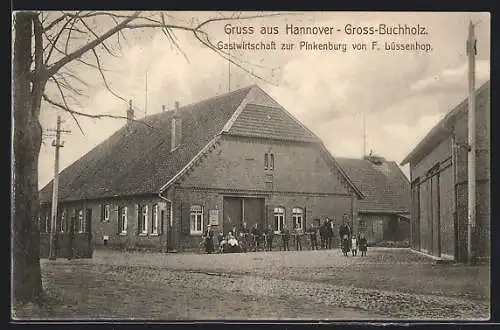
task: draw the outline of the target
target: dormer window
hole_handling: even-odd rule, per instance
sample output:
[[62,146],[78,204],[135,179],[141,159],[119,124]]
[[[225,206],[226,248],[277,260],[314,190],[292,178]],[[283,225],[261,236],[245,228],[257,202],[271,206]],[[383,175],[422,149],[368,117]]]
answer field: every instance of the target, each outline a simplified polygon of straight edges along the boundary
[[264,163],[265,170],[274,170],[274,154],[269,152],[267,152],[266,154],[265,152]]

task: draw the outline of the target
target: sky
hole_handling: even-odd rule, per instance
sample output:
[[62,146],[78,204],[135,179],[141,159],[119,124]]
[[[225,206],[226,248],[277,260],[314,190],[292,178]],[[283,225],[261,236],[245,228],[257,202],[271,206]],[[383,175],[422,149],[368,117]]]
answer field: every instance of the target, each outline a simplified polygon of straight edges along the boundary
[[[334,157],[363,157],[363,134],[365,130],[366,150],[399,163],[445,114],[467,97],[467,58],[465,45],[470,21],[476,23],[477,54],[476,59],[476,88],[490,79],[490,17],[488,13],[429,12],[409,13],[387,12],[289,12],[285,13],[217,12],[167,12],[168,23],[184,26],[194,26],[210,18],[241,17],[237,20],[213,21],[203,27],[214,45],[220,42],[275,42],[277,50],[231,50],[230,55],[243,69],[227,61],[223,56],[203,45],[188,31],[174,30],[174,38],[181,51],[160,30],[136,29],[125,31],[126,43],[121,39],[119,57],[112,56],[98,49],[100,65],[108,70],[105,74],[110,88],[123,99],[116,97],[107,90],[97,70],[75,62],[68,67],[72,73],[87,81],[82,96],[66,101],[75,110],[89,114],[110,114],[125,117],[129,99],[133,101],[136,119],[162,111],[162,105],[171,110],[175,103],[188,104],[256,83],[321,139]],[[96,119],[77,117],[83,133],[69,114],[43,103],[40,120],[46,134],[39,158],[39,188],[53,179],[55,149],[52,144],[57,115],[62,115],[63,129],[72,131],[63,135],[64,146],[60,153],[60,170],[65,168],[96,146],[125,124],[125,119]],[[345,32],[345,26],[378,28],[379,24],[424,27],[427,35],[350,35]],[[334,27],[332,35],[286,35],[286,24],[307,27]],[[301,41],[321,43],[346,43],[347,51],[303,50],[297,49]],[[432,51],[384,51],[384,42],[430,44]],[[104,32],[111,24],[103,20],[94,20],[95,31]],[[278,34],[261,35],[261,27],[278,27]],[[55,85],[47,85],[47,94],[60,102]],[[352,48],[353,43],[365,43],[367,47],[363,52]],[[294,44],[294,50],[281,50],[281,43]],[[108,44],[118,50],[117,38],[113,37]],[[250,27],[254,28],[254,34],[237,34]],[[224,26],[230,23],[235,34],[228,34]],[[89,62],[93,60],[92,52],[82,58]],[[373,40],[381,50],[371,50]],[[81,40],[77,39],[72,46],[78,48]],[[409,177],[409,170],[406,165],[402,170]],[[249,16],[260,16],[250,19],[240,19]]]

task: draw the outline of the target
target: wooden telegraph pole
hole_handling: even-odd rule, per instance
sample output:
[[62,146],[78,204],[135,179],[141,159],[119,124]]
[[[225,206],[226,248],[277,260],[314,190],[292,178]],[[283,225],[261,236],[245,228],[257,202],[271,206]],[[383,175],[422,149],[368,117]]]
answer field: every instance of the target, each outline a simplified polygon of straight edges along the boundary
[[60,136],[61,138],[61,133],[70,133],[70,131],[65,130],[61,130],[61,118],[59,115],[57,118],[56,134],[56,138],[51,145],[55,147],[55,163],[53,185],[52,207],[51,216],[51,224],[49,242],[49,260],[56,260],[55,241],[57,219],[58,187],[59,161],[59,150],[63,145],[65,143],[61,143]]
[[468,234],[467,240],[468,252],[468,260],[469,266],[473,261],[473,246],[472,248],[473,231],[476,225],[476,154],[475,137],[476,133],[475,116],[476,109],[475,98],[475,56],[477,53],[476,42],[473,23],[471,21],[469,25],[469,30],[467,44],[466,43],[468,59],[468,91],[469,95],[468,100],[468,145],[469,149],[468,156]]

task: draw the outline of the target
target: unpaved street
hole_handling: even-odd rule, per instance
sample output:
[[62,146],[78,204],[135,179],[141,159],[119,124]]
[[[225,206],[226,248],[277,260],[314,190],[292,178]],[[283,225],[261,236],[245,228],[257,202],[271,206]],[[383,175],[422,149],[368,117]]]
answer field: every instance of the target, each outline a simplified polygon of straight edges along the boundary
[[378,249],[370,250],[367,257],[343,257],[338,250],[316,251],[269,252],[217,255],[139,253],[128,253],[109,251],[96,251],[94,259],[42,261],[44,285],[56,299],[56,303],[41,310],[23,310],[18,317],[30,317],[80,319],[96,318],[101,319],[310,319],[330,320],[347,319],[489,319],[489,266],[470,267],[463,265],[438,265],[405,249]]

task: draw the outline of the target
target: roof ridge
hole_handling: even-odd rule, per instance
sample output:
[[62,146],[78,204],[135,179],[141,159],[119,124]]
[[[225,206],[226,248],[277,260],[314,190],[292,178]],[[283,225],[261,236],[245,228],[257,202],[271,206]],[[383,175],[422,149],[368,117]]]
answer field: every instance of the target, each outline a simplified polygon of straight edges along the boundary
[[[215,100],[220,98],[227,97],[242,91],[245,89],[249,89],[250,90],[253,86],[257,86],[256,84],[252,84],[232,91],[217,95],[207,98],[199,100],[180,106],[179,105],[179,110],[201,104],[207,102]],[[144,122],[153,118],[156,116],[166,115],[167,113],[171,113],[175,110],[173,109],[169,109],[171,110],[166,110],[161,112],[153,113],[141,118],[137,119],[133,121],[140,122]]]
[[215,100],[221,98],[230,96],[242,91],[246,89],[250,90],[255,84],[247,86],[222,94],[217,95],[204,99],[192,102],[183,106],[179,106],[179,110],[181,110],[188,107],[201,104],[202,103]]
[[[449,130],[449,120],[455,116],[458,116],[463,110],[466,115],[468,112],[468,103],[469,95],[466,95],[458,104],[454,106],[448,111],[444,115],[427,133],[423,138],[418,141],[418,142],[400,163],[400,165],[404,165],[410,161],[410,159],[422,149],[424,145],[426,145],[431,137],[439,133],[440,129],[443,130]],[[475,97],[478,97],[484,92],[490,88],[490,80],[488,80],[479,87],[475,89],[474,93]],[[490,90],[490,98],[491,96],[491,88]],[[450,134],[451,132],[447,133]]]
[[301,127],[304,129],[314,137],[319,140],[321,141],[321,139],[304,124],[290,112],[284,107],[274,98],[262,88],[260,86],[256,85],[262,92],[272,99],[279,105],[281,110],[282,110],[294,121]]

